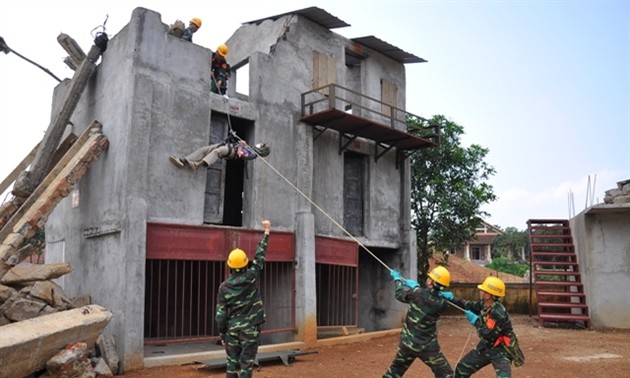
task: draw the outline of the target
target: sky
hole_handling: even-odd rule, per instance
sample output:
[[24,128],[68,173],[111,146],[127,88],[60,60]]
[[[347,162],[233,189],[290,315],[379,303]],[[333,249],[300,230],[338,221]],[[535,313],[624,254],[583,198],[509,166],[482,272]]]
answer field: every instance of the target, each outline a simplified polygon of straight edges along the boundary
[[[133,9],[143,7],[160,13],[165,24],[197,17],[203,20],[202,28],[193,36],[195,43],[214,50],[245,22],[317,5],[352,26],[332,30],[348,38],[372,35],[428,61],[406,65],[406,111],[427,118],[440,114],[463,127],[462,146],[477,144],[489,150],[485,160],[497,173],[489,179],[498,200],[481,208],[491,214],[485,220],[504,229],[511,226],[524,231],[528,219],[566,219],[592,205],[602,202],[606,191],[617,187],[617,182],[630,179],[630,1],[370,1],[228,1],[219,7],[208,1],[144,1],[112,0],[106,1],[23,0],[0,2],[0,35],[12,49],[49,70],[60,79],[71,78],[74,72],[62,62],[67,55],[55,39],[62,32],[72,36],[87,53],[92,43],[92,31],[104,24],[110,39],[129,22]],[[0,54],[0,180],[4,179],[43,137],[50,122],[52,96],[57,80],[13,54]]]

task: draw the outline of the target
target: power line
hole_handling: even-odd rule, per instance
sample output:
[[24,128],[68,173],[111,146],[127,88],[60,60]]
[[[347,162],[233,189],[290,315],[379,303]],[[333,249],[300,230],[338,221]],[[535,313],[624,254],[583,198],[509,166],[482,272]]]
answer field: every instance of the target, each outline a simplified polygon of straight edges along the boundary
[[0,52],[5,52],[3,53],[8,54],[11,52],[23,59],[39,68],[51,76],[59,82],[61,82],[61,79],[54,75],[51,71],[35,62],[18,53],[18,52],[10,48],[6,43],[4,39],[0,35]]

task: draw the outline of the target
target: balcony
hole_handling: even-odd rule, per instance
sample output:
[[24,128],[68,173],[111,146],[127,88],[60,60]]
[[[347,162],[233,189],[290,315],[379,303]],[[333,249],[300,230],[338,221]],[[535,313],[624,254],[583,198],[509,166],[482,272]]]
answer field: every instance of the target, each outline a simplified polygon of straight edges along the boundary
[[340,155],[356,138],[361,137],[375,142],[375,162],[391,149],[395,149],[398,156],[401,160],[407,158],[413,151],[423,148],[440,146],[440,130],[438,125],[431,125],[409,131],[407,125],[407,118],[413,117],[426,122],[423,118],[370,97],[335,84],[331,84],[301,94],[301,122],[313,126],[316,132],[315,140],[324,132],[329,129],[339,132],[339,151]]

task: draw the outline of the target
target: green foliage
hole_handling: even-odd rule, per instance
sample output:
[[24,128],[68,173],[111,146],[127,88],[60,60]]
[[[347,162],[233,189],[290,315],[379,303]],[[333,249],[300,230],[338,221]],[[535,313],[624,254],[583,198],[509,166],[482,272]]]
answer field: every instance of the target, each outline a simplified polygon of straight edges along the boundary
[[510,258],[517,260],[519,260],[521,256],[521,251],[525,250],[525,256],[529,256],[529,242],[528,233],[525,231],[520,231],[513,227],[507,227],[503,233],[498,235],[495,238],[492,243],[492,257],[495,258],[501,257]]
[[529,267],[529,264],[512,261],[510,258],[500,257],[495,259],[489,264],[485,265],[485,267],[494,270],[510,274],[517,276],[522,277]]
[[413,133],[431,126],[437,126],[441,129],[440,146],[417,150],[410,156],[411,178],[411,222],[415,229],[418,252],[418,280],[424,283],[429,265],[429,260],[434,251],[443,251],[455,249],[471,238],[476,227],[481,224],[481,219],[488,214],[480,210],[480,206],[496,199],[492,186],[486,182],[495,172],[494,168],[483,162],[489,150],[475,144],[467,148],[461,146],[460,136],[464,133],[462,126],[448,120],[443,116],[434,116],[430,121],[413,118],[408,120],[408,130]]

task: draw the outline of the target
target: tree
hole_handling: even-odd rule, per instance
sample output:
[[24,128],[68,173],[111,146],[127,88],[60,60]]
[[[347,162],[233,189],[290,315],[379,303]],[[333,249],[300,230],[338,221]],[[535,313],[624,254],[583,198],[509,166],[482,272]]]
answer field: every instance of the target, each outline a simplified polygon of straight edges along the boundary
[[416,134],[434,124],[441,128],[440,146],[415,151],[410,157],[411,175],[411,222],[416,232],[418,260],[418,280],[424,283],[429,266],[429,260],[434,251],[444,251],[457,248],[472,237],[475,229],[481,222],[481,218],[489,214],[480,210],[481,205],[496,200],[492,186],[485,181],[496,172],[493,167],[483,161],[489,150],[475,144],[467,148],[461,146],[460,137],[463,133],[463,127],[439,115],[427,121],[414,118],[408,119],[408,132]]
[[525,251],[526,255],[528,251],[528,234],[524,231],[520,231],[514,227],[507,227],[503,232],[495,237],[492,243],[492,254],[493,258],[498,257],[503,257],[511,259],[521,260],[521,251]]

